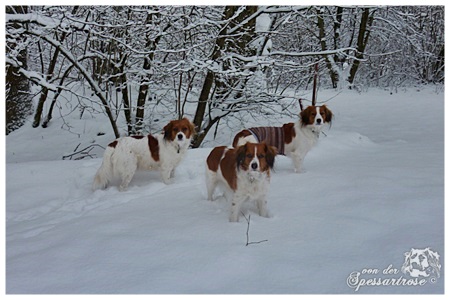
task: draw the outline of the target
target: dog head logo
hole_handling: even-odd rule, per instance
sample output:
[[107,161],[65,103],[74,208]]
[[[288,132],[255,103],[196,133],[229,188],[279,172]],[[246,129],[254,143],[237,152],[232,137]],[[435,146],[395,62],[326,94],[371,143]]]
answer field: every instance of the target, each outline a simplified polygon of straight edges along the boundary
[[429,277],[432,273],[438,278],[440,277],[440,273],[441,265],[439,261],[439,254],[433,251],[429,248],[423,249],[416,249],[412,248],[411,251],[405,253],[405,260],[401,270],[404,274],[408,274],[412,277],[418,278],[419,277]]

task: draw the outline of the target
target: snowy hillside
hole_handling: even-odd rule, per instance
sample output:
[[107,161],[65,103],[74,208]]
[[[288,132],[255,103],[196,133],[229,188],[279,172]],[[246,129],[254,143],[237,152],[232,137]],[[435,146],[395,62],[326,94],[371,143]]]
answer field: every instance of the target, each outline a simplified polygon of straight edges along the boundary
[[[228,223],[229,204],[219,193],[214,202],[207,202],[204,178],[205,159],[211,148],[189,150],[187,156],[177,170],[174,183],[166,185],[161,182],[157,172],[136,174],[127,192],[119,192],[116,186],[95,193],[90,190],[94,174],[101,163],[102,148],[97,147],[89,154],[98,154],[95,159],[61,160],[62,156],[73,152],[80,142],[82,147],[92,142],[105,146],[112,140],[108,125],[95,120],[66,117],[63,123],[72,125],[71,132],[61,130],[62,120],[56,118],[49,129],[33,128],[28,125],[6,137],[6,292],[10,294],[98,293],[195,294],[286,294],[443,293],[445,276],[444,243],[444,91],[440,88],[428,87],[423,89],[403,91],[390,95],[388,91],[374,90],[359,94],[352,91],[319,91],[319,99],[332,99],[326,103],[336,116],[332,125],[321,138],[319,144],[306,156],[304,173],[295,174],[290,160],[285,157],[277,157],[268,198],[268,205],[272,218],[260,218],[251,204],[246,206],[246,215],[250,215],[249,242],[267,241],[246,246],[248,224],[242,216],[239,223]],[[440,255],[440,276],[430,270],[429,277],[414,278],[401,271],[406,251],[429,248]],[[218,141],[207,143],[208,147],[218,143],[230,143],[233,134],[222,127]],[[99,131],[108,133],[97,137]]]

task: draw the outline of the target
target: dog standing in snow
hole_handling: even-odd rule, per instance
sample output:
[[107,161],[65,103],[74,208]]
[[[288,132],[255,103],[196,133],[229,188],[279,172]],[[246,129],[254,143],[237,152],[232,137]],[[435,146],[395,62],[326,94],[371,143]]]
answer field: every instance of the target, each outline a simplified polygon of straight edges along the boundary
[[224,146],[217,147],[212,150],[207,159],[206,180],[208,200],[212,200],[213,193],[218,183],[225,187],[227,195],[232,197],[231,211],[229,221],[234,222],[238,221],[241,205],[247,200],[255,200],[259,211],[259,215],[265,217],[269,217],[267,209],[267,196],[270,179],[270,172],[273,167],[276,154],[276,149],[263,143],[247,143],[235,149]]
[[265,141],[269,145],[277,148],[278,154],[287,156],[291,158],[294,164],[295,172],[301,173],[303,161],[306,155],[317,143],[323,126],[327,123],[331,123],[333,115],[330,109],[323,105],[321,106],[309,106],[300,112],[300,118],[297,122],[284,124],[282,127],[256,127],[242,130],[234,136],[233,145],[235,148],[248,142],[256,143]]
[[184,157],[190,144],[192,136],[194,135],[194,125],[186,118],[179,120],[174,120],[165,125],[163,133],[154,135],[121,137],[110,143],[105,151],[102,164],[95,176],[93,186],[93,190],[106,188],[113,178],[118,177],[122,180],[119,188],[120,192],[126,190],[136,171],[138,170],[160,170],[161,176],[164,183],[168,184],[173,177],[175,169]]

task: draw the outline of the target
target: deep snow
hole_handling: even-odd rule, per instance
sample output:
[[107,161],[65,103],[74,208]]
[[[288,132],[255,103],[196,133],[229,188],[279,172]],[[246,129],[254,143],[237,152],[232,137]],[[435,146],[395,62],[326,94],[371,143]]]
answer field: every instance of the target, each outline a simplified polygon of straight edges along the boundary
[[[443,293],[445,276],[444,245],[444,91],[437,86],[391,93],[375,89],[364,92],[321,90],[318,97],[326,100],[335,117],[331,128],[327,128],[319,143],[305,158],[305,173],[295,174],[289,158],[277,157],[268,199],[271,218],[260,218],[251,204],[247,205],[245,215],[251,215],[249,241],[268,241],[246,246],[247,223],[242,216],[239,223],[228,223],[229,204],[218,192],[215,202],[207,202],[204,178],[205,159],[211,148],[192,149],[177,170],[174,182],[170,185],[162,184],[157,172],[139,172],[131,183],[128,191],[120,193],[116,187],[94,192],[90,189],[94,175],[101,162],[101,147],[90,152],[98,155],[96,159],[61,160],[62,156],[72,152],[80,142],[82,147],[94,142],[104,146],[113,139],[106,121],[85,116],[81,121],[74,115],[54,120],[50,128],[32,128],[28,124],[6,138],[6,293],[11,294],[98,293],[193,294],[284,294]],[[381,272],[390,265],[400,271],[405,253],[414,248],[423,249],[428,247],[440,254],[441,272],[435,283],[431,283],[431,275],[423,286],[361,286],[357,292],[346,283],[352,272],[378,268],[379,274],[361,275],[361,279],[413,278],[401,272],[390,276]],[[231,142],[234,131],[222,127],[216,142],[209,137],[208,146]],[[59,129],[66,124],[72,126],[71,132]],[[98,131],[107,132],[105,136],[97,136]],[[264,126],[272,121],[258,121]]]

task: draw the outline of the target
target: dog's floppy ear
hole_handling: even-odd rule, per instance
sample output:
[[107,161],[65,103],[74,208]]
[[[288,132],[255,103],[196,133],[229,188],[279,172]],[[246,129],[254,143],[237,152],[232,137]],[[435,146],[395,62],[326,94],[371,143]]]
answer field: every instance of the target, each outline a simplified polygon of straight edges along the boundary
[[324,122],[329,122],[331,124],[333,116],[332,112],[328,108],[326,105],[322,105],[323,110],[324,108],[325,114],[325,118]]
[[273,170],[275,159],[276,154],[277,156],[278,151],[276,147],[270,146],[264,143],[265,145],[266,159],[267,163],[271,170],[272,168]]
[[192,136],[196,134],[195,125],[187,118],[185,117],[182,119],[188,122],[189,129],[190,131]]
[[310,113],[311,115],[311,110],[315,108],[311,106],[308,106],[308,107],[300,112],[300,115],[302,126],[304,126],[309,123]]
[[172,131],[173,127],[173,123],[172,121],[170,122],[163,128],[164,130],[164,139],[167,140],[171,140]]
[[245,159],[247,148],[247,144],[245,144],[237,148],[236,157],[236,166],[239,171],[241,165]]

